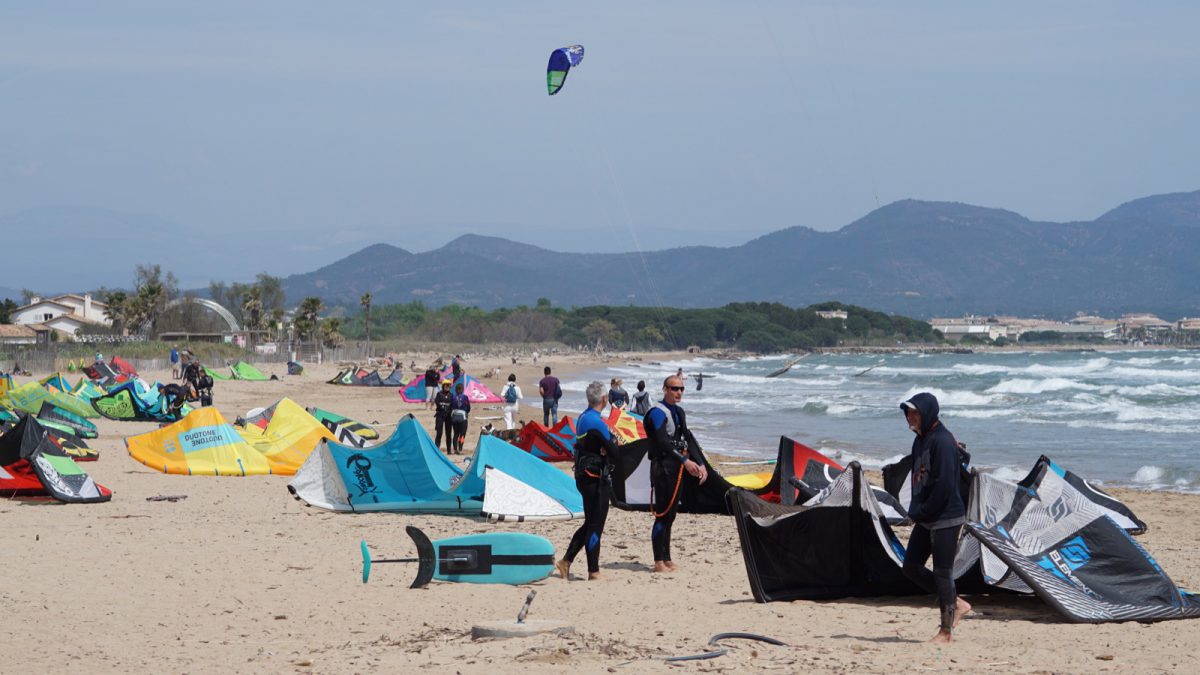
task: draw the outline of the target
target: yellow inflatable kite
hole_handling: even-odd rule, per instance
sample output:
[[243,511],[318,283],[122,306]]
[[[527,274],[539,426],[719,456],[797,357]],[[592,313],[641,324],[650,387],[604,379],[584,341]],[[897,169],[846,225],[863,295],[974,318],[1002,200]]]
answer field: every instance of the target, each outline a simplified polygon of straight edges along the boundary
[[126,445],[129,453],[133,458],[149,467],[167,473],[191,475],[215,475],[238,476],[269,474],[273,472],[268,458],[246,442],[233,426],[227,423],[215,407],[203,407],[195,410],[178,422],[148,433],[127,438]]

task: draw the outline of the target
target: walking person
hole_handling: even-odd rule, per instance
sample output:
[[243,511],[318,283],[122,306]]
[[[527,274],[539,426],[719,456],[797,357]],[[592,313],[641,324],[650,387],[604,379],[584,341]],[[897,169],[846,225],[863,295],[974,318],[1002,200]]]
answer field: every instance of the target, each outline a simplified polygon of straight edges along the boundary
[[562,559],[554,563],[561,578],[569,580],[569,568],[580,551],[586,550],[589,580],[600,580],[599,552],[610,501],[607,475],[610,468],[609,458],[615,450],[610,431],[600,412],[608,402],[602,382],[594,381],[587,386],[585,393],[589,407],[576,420],[576,433],[574,474],[577,487],[583,499],[584,522],[574,533]]
[[450,413],[453,396],[451,389],[451,380],[442,380],[440,391],[434,396],[435,442],[435,446],[440,448],[442,439],[445,433],[447,454],[451,454],[453,450],[453,434],[450,421]]
[[507,379],[507,383],[501,395],[504,401],[503,410],[504,421],[506,426],[506,430],[513,430],[518,416],[519,406],[519,402],[523,397],[522,392],[516,381],[516,375],[510,373]]
[[452,398],[450,409],[450,423],[453,433],[453,446],[456,454],[462,454],[465,443],[465,439],[467,432],[468,420],[471,409],[470,399],[464,393],[464,385],[458,382],[455,386],[455,392]]
[[172,370],[172,379],[179,379],[181,375],[179,366],[180,356],[178,349],[173,345],[169,353],[169,358]]
[[637,391],[633,395],[633,412],[638,415],[643,417],[648,413],[652,406],[650,394],[646,389],[646,385],[644,380],[640,380],[637,384]]
[[552,375],[551,366],[545,366],[544,371],[544,376],[539,382],[539,392],[542,398],[543,408],[543,424],[548,427],[553,424],[557,424],[557,417],[558,403],[562,396],[561,384],[558,378]]
[[[933,394],[923,392],[915,395],[900,405],[910,429],[915,435],[912,446],[911,501],[908,512],[914,524],[904,558],[903,572],[915,583],[927,592],[937,596],[940,610],[939,630],[930,642],[947,643],[952,642],[952,633],[961,618],[971,610],[971,605],[957,595],[953,573],[959,535],[966,518],[966,511],[959,487],[961,464],[958,443],[939,419],[939,403]],[[931,556],[933,564],[932,572],[924,566]]]
[[669,572],[678,569],[671,557],[670,544],[672,527],[679,507],[679,500],[684,481],[696,481],[701,485],[708,479],[708,471],[698,452],[689,450],[686,416],[680,404],[685,389],[682,378],[670,375],[663,383],[663,399],[651,408],[644,420],[647,437],[651,440],[649,452],[651,462],[650,473],[653,494],[651,502],[652,513],[655,518],[651,536],[655,572]]

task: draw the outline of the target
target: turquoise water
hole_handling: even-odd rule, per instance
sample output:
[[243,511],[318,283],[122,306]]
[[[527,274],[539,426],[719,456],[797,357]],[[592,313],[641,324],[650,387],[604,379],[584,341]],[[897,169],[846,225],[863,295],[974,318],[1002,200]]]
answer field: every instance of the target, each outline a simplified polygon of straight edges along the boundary
[[[1016,352],[965,354],[809,355],[778,379],[764,377],[795,357],[788,355],[728,361],[701,358],[652,364],[631,363],[588,374],[596,379],[623,378],[630,393],[640,378],[657,394],[663,378],[681,366],[689,376],[684,402],[691,426],[707,450],[755,458],[774,458],[780,435],[788,435],[844,463],[853,460],[875,469],[907,453],[912,439],[897,404],[918,392],[929,391],[939,398],[944,423],[968,448],[976,465],[1012,479],[1022,478],[1041,453],[1071,470],[1101,483],[1144,488],[1200,492],[1200,351],[1131,350],[1114,352]],[[583,379],[565,384],[569,392],[563,410],[582,409]],[[716,376],[705,379],[703,391],[694,391],[696,371]]]

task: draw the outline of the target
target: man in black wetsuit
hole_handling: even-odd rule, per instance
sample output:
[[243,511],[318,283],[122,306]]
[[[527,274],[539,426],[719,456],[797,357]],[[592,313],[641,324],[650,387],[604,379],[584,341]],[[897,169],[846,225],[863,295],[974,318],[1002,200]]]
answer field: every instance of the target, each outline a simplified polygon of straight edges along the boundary
[[702,484],[708,479],[706,464],[693,460],[688,451],[686,417],[683,409],[679,406],[684,390],[683,378],[675,375],[667,378],[663,386],[663,399],[648,412],[644,420],[647,435],[650,440],[651,479],[653,494],[651,507],[655,519],[651,535],[656,572],[674,571],[676,567],[671,558],[670,546],[671,530],[678,508],[683,480],[695,480]]
[[434,397],[433,401],[435,412],[435,446],[440,446],[444,431],[447,440],[446,449],[447,454],[452,453],[454,445],[450,414],[453,397],[450,380],[442,380],[441,389]]
[[[903,572],[924,590],[938,597],[941,619],[938,633],[930,642],[949,643],[952,639],[952,631],[961,617],[970,611],[971,606],[957,595],[953,574],[959,534],[965,521],[966,509],[959,489],[960,473],[962,469],[959,444],[939,419],[939,407],[936,397],[929,393],[919,393],[901,404],[909,427],[916,435],[912,445],[911,503],[907,512],[914,523],[905,555]],[[933,555],[933,571],[926,570],[925,563]]]
[[589,407],[576,421],[575,465],[574,470],[576,485],[583,499],[584,523],[575,531],[562,558],[555,563],[559,575],[564,579],[570,579],[569,568],[580,551],[586,550],[588,570],[588,581],[601,579],[599,564],[600,543],[605,525],[610,500],[608,474],[610,465],[609,459],[615,451],[611,432],[600,413],[607,403],[603,383],[596,381],[589,384],[585,392]]

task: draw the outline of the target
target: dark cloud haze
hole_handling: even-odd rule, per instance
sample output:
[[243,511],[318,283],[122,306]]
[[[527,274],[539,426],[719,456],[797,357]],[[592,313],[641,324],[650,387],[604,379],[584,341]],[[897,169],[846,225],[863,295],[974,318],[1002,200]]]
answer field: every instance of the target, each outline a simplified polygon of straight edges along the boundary
[[[1200,40],[1200,5],[1181,2],[940,3],[848,2],[494,3],[128,2],[8,2],[0,7],[0,219],[14,241],[53,244],[63,270],[22,260],[0,275],[0,286],[68,290],[76,286],[127,283],[133,263],[161,259],[187,283],[306,271],[375,241],[425,251],[467,232],[507,237],[562,250],[634,250],[689,244],[734,244],[793,224],[833,230],[886,203],[903,198],[951,200],[1006,208],[1042,220],[1090,219],[1130,198],[1200,188]],[[544,69],[552,48],[583,43],[588,53],[559,96],[546,96]],[[125,223],[121,243],[103,236],[112,223]],[[208,253],[202,269],[180,244]]]

